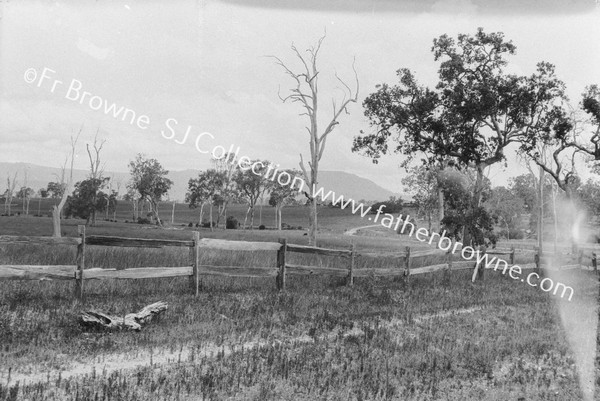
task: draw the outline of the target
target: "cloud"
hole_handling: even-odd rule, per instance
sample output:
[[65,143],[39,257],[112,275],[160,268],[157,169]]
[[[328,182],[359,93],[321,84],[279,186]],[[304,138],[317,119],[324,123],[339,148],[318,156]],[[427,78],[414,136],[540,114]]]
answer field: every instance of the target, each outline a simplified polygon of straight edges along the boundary
[[106,59],[110,53],[114,51],[110,48],[101,48],[97,46],[88,40],[80,37],[77,43],[77,48],[83,52],[91,56],[92,57],[102,61]]
[[[320,0],[215,0],[218,2],[235,4],[241,6],[274,9],[294,9],[337,12],[359,12],[370,13],[377,12],[381,13],[386,12],[407,13],[405,12],[419,13],[432,11],[442,13],[453,12],[452,8],[445,5],[446,1],[430,0],[330,0],[326,1]],[[595,6],[595,0],[572,0],[568,2],[561,0],[507,0],[503,1],[489,0],[475,0],[473,6],[483,14],[552,14],[579,13],[593,10]],[[450,1],[450,5],[457,1]]]

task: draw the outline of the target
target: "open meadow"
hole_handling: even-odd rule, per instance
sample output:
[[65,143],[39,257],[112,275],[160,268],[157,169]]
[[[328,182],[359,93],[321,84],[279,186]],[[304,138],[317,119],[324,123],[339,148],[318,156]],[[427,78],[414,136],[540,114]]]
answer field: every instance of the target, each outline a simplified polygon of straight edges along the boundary
[[[582,361],[581,356],[595,351],[595,313],[598,290],[594,273],[579,271],[561,272],[560,281],[575,288],[575,298],[570,302],[490,271],[483,281],[470,282],[472,270],[422,274],[409,279],[357,278],[351,288],[339,277],[314,276],[288,277],[287,291],[278,293],[273,278],[202,277],[200,295],[195,298],[188,278],[87,281],[85,305],[74,301],[71,281],[0,281],[0,400],[317,400],[579,400],[591,385],[581,378],[595,378],[595,369]],[[88,227],[88,234],[143,238],[191,239],[191,230],[199,230],[202,237],[273,242],[283,236],[290,243],[306,244],[303,231],[197,229],[181,226],[188,216],[177,216],[175,227],[160,229],[148,225],[99,221],[98,227]],[[392,254],[408,245],[417,250],[432,248],[400,234],[383,237],[342,235],[346,224],[357,226],[353,216],[337,217],[338,224],[320,235],[320,245],[340,249],[354,243],[359,252],[379,253],[380,257],[357,257],[357,267],[394,267],[402,264]],[[183,266],[190,262],[187,248],[142,249],[87,246],[86,266],[127,269],[144,266]],[[79,311],[93,309],[120,316],[162,299],[170,306],[161,318],[138,332],[88,332],[76,323]],[[18,245],[0,245],[0,264],[74,264],[75,248],[61,245]],[[275,266],[273,252],[229,252],[207,251],[200,254],[202,265]],[[49,235],[52,220],[45,217],[0,217],[0,235]],[[340,258],[300,254],[290,258],[290,262],[330,267],[345,263]],[[62,229],[67,236],[76,236],[78,220],[66,220]],[[430,257],[415,260],[413,267],[437,263]],[[517,264],[529,262],[532,254],[516,253]],[[341,211],[323,207],[323,214]]]

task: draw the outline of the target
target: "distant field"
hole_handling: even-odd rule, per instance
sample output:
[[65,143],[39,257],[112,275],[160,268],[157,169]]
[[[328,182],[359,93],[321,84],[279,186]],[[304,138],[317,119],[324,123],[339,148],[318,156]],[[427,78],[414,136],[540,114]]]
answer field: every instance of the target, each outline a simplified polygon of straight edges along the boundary
[[[362,219],[359,214],[353,215],[349,209],[342,210],[337,208],[320,207],[318,216],[324,231],[344,231],[351,228],[369,224],[368,219]],[[300,226],[306,229],[308,225],[308,209],[304,206],[291,206],[283,209],[282,216],[283,222],[293,226]],[[177,203],[175,207],[174,224],[177,225],[193,223],[194,225],[199,222],[199,208],[191,209],[187,204]],[[255,210],[254,224],[256,228],[261,224],[271,228],[275,227],[275,208],[268,206],[257,206]],[[52,199],[33,199],[30,203],[30,215],[38,214],[38,204],[40,213],[46,217],[51,216],[52,206],[59,201]],[[133,213],[131,205],[125,201],[119,201],[117,205],[116,220],[121,222],[133,220]],[[243,205],[233,205],[228,208],[227,215],[236,217],[240,223],[243,223],[247,208]],[[159,214],[165,223],[171,223],[172,203],[162,202],[159,207]],[[12,214],[24,214],[20,200],[13,200]],[[204,219],[209,221],[209,209],[207,205],[204,209]],[[106,217],[104,213],[98,213],[98,220],[104,220]],[[217,217],[217,209],[215,206],[213,213],[215,222]],[[112,212],[107,218],[113,219]]]

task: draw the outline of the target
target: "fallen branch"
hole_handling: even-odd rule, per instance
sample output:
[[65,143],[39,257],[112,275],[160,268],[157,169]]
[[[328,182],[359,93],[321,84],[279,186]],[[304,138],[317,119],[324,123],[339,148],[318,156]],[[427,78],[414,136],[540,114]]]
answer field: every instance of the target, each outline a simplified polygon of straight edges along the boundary
[[79,318],[79,324],[86,328],[108,330],[120,330],[125,329],[137,331],[141,330],[142,326],[149,323],[162,313],[167,310],[168,306],[166,302],[160,301],[155,303],[148,305],[138,312],[128,314],[123,317],[112,316],[99,312],[92,311],[82,312]]

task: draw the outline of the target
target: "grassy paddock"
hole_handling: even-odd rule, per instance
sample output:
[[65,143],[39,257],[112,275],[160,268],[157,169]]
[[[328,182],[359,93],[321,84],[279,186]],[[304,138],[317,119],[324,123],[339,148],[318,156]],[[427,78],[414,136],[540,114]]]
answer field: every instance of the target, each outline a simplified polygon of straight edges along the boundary
[[[188,278],[86,282],[87,306],[120,316],[160,299],[170,303],[165,316],[139,333],[84,333],[75,321],[82,307],[73,302],[73,282],[0,281],[0,399],[58,400],[166,400],[226,399],[231,400],[379,400],[386,399],[417,400],[573,400],[582,399],[575,355],[568,345],[569,326],[591,317],[582,312],[595,305],[598,290],[590,273],[570,271],[558,278],[577,291],[572,304],[491,271],[482,282],[470,283],[471,271],[441,272],[411,277],[410,281],[366,278],[356,280],[354,288],[345,287],[342,279],[322,277],[289,277],[287,293],[277,293],[273,279],[203,277],[200,297],[193,297]],[[189,264],[187,248],[149,249],[119,248],[89,246],[85,264],[101,267],[176,266]],[[60,264],[74,262],[75,247],[6,245],[0,247],[0,263]],[[201,254],[201,263],[219,265],[275,266],[274,252],[207,252]],[[87,230],[92,234],[161,238],[190,239],[189,231],[144,229],[133,225],[108,224]],[[151,366],[151,358],[141,366],[102,372],[102,359],[121,354],[124,366],[138,355],[182,352],[188,350],[186,357],[169,364]],[[382,253],[401,250],[407,245],[418,245],[403,238],[356,238],[357,248]],[[204,237],[273,240],[279,232],[201,231]],[[290,253],[290,263],[340,265],[345,262],[335,258]],[[62,378],[57,372],[71,369],[76,363],[98,367],[95,373]],[[381,267],[400,262],[395,258],[365,258],[358,258],[357,267]],[[340,247],[349,245],[349,236],[323,235],[322,245]],[[8,381],[9,371],[13,377],[26,378],[28,373],[42,373],[43,380],[35,383]],[[20,233],[3,224],[0,234],[36,234],[22,224]],[[305,243],[305,237],[292,232],[285,232],[291,242]],[[199,353],[209,345],[219,351],[210,356]],[[80,221],[68,221],[64,229],[71,232]],[[414,263],[423,265],[435,262],[430,256]],[[241,344],[255,345],[241,350]]]

